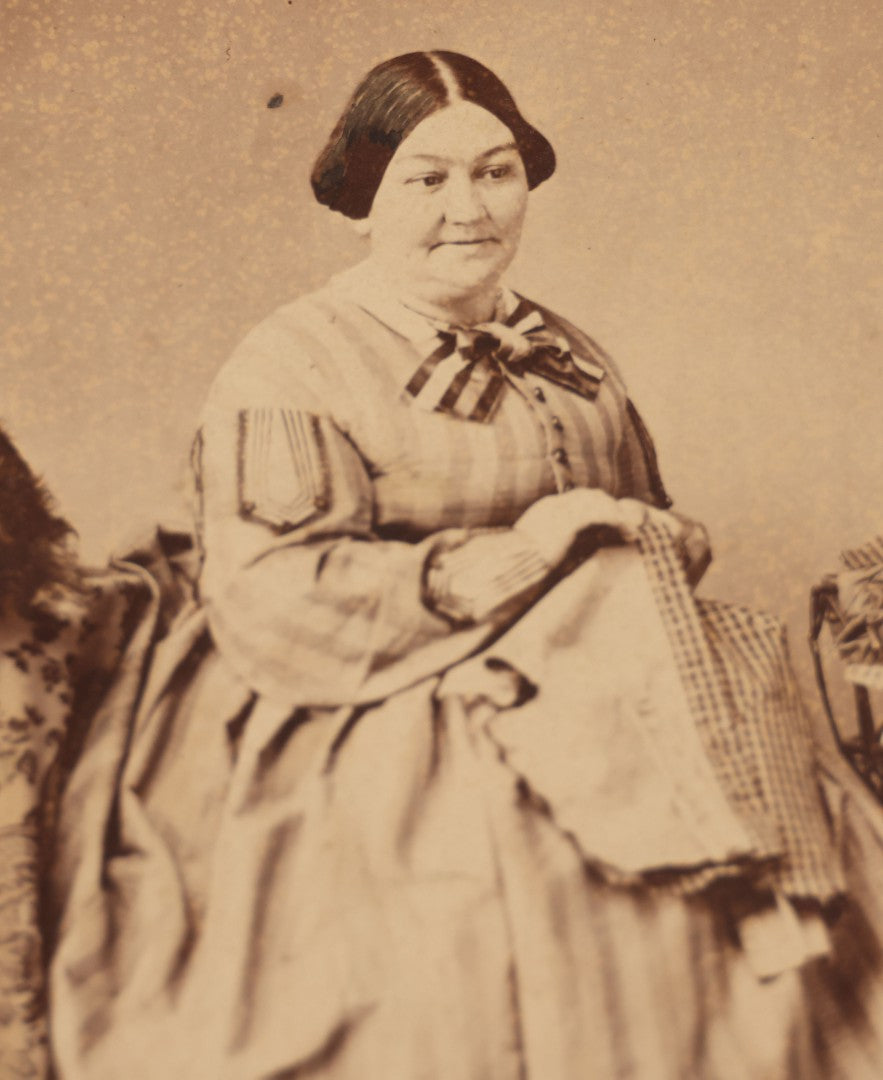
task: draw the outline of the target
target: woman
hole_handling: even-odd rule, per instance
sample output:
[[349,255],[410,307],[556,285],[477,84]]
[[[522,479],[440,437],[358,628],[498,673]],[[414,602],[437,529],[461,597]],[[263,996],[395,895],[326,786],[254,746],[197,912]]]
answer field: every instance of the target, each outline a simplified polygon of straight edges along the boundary
[[[490,70],[457,53],[405,54],[376,67],[358,87],[313,171],[314,194],[371,239],[368,260],[271,316],[248,336],[214,382],[195,446],[201,603],[186,605],[154,651],[136,710],[104,709],[67,792],[59,888],[63,917],[53,968],[53,1041],[59,1077],[358,1078],[819,1077],[879,1075],[881,1048],[860,1007],[880,980],[867,948],[861,986],[845,1000],[827,928],[845,886],[809,737],[774,620],[693,600],[688,589],[708,560],[701,530],[670,513],[648,436],[611,361],[582,331],[503,287],[532,189],[552,175],[555,155]],[[854,933],[860,917],[848,906],[838,925]]]

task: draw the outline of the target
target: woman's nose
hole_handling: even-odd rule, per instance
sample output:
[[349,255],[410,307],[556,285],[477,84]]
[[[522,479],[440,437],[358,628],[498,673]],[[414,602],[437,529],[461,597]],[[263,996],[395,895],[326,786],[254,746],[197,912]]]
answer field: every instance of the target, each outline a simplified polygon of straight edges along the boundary
[[450,223],[464,224],[472,223],[481,219],[487,214],[476,183],[470,178],[451,177],[447,186],[445,210],[445,216]]

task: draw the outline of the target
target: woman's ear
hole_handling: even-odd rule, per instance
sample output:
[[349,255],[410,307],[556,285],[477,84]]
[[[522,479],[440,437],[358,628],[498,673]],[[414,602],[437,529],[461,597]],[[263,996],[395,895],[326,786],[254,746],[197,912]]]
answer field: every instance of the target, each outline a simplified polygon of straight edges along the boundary
[[365,238],[369,237],[371,232],[370,219],[367,217],[356,219],[352,218],[348,219],[350,225],[359,236]]

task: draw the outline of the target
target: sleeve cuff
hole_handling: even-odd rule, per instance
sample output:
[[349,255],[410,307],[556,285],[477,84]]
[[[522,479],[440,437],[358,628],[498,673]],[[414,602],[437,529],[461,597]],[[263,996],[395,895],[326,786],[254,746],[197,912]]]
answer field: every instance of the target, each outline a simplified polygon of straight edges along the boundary
[[428,559],[425,580],[425,601],[430,608],[457,623],[471,623],[483,621],[540,583],[552,569],[528,538],[512,529],[500,532],[475,534],[453,548],[436,548]]

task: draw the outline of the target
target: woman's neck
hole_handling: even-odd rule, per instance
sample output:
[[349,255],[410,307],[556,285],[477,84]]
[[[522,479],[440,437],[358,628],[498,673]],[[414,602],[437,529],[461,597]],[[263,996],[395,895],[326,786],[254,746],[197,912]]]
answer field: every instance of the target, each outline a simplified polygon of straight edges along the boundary
[[400,294],[399,299],[404,305],[415,311],[432,319],[455,325],[467,327],[493,320],[497,310],[500,289],[495,288],[487,293],[441,301],[435,299],[431,300],[419,295],[412,295],[406,292]]
[[431,319],[453,325],[468,326],[493,320],[497,311],[500,293],[499,285],[495,282],[461,295],[445,295],[438,293],[431,295],[405,280],[391,277],[386,269],[375,264],[369,258],[363,265],[368,273],[388,291],[391,296],[410,309]]

